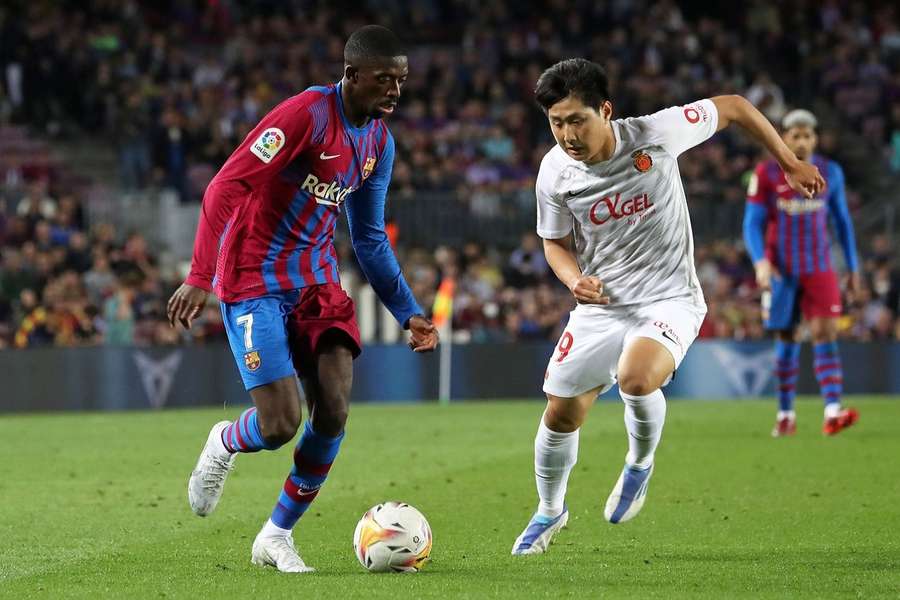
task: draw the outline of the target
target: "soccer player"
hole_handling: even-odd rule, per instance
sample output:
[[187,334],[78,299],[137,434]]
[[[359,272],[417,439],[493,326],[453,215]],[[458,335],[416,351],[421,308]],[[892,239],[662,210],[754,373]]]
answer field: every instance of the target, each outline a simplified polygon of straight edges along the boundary
[[291,532],[324,483],[343,439],[352,379],[352,360],[362,351],[353,303],[340,286],[333,239],[335,224],[342,207],[346,208],[352,243],[360,265],[377,295],[411,334],[410,347],[418,353],[435,349],[439,335],[417,304],[399,268],[384,229],[384,207],[395,151],[394,140],[381,118],[393,114],[408,73],[408,60],[397,36],[381,26],[366,26],[353,33],[346,42],[344,74],[340,83],[312,87],[274,107],[236,149],[205,191],[189,277],[168,301],[169,320],[189,328],[212,290],[219,298],[229,341],[240,373],[254,405],[235,420],[214,424],[188,484],[189,505],[197,515],[206,516],[215,509],[237,454],[277,449],[293,439],[302,417],[296,376],[300,376],[310,414],[293,454],[293,465],[270,517],[252,544],[252,564],[274,566],[282,572],[311,572],[296,552]]
[[783,140],[797,159],[813,164],[823,173],[827,184],[824,192],[812,198],[798,197],[787,181],[780,165],[772,160],[757,164],[749,183],[744,224],[745,244],[754,263],[758,285],[764,290],[763,303],[766,329],[775,330],[779,409],[772,435],[776,437],[795,434],[796,418],[794,408],[795,387],[799,366],[798,326],[801,313],[807,321],[813,342],[814,370],[825,402],[823,432],[832,436],[858,421],[858,411],[841,407],[842,371],[837,341],[837,323],[842,311],[840,288],[830,257],[831,245],[828,230],[828,215],[832,217],[848,271],[847,289],[850,294],[860,289],[860,281],[853,228],[845,197],[843,171],[837,163],[815,154],[817,120],[809,111],[800,109],[789,112],[782,121]]
[[606,502],[604,516],[612,524],[630,520],[643,508],[666,413],[666,402],[661,389],[671,378],[699,330],[706,308],[693,262],[693,242],[687,204],[677,165],[677,156],[735,122],[770,150],[787,175],[788,184],[808,198],[819,192],[824,183],[815,166],[800,160],[787,148],[767,119],[741,96],[720,96],[666,109],[648,116],[614,120],[606,73],[601,66],[580,58],[559,62],[541,74],[534,92],[557,143],[543,158],[536,182],[538,235],[543,238],[544,253],[553,271],[578,300],[547,367],[543,389],[548,401],[535,438],[535,471],[539,500],[538,509],[512,547],[512,554],[544,553],[555,533],[569,520],[565,497],[569,475],[576,462],[580,427],[597,395],[617,382],[625,408],[628,448],[623,469]]

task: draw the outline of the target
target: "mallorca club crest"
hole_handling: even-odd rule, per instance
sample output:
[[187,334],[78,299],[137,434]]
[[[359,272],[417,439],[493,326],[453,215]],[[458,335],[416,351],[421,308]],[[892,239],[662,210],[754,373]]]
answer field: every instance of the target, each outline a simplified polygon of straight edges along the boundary
[[363,170],[363,180],[369,177],[373,171],[376,163],[376,158],[372,157],[368,157],[364,165]]
[[255,371],[259,368],[261,364],[261,360],[258,351],[251,351],[244,354],[245,365],[249,371]]
[[634,168],[641,173],[645,173],[650,170],[653,164],[652,158],[647,152],[640,150],[632,154]]

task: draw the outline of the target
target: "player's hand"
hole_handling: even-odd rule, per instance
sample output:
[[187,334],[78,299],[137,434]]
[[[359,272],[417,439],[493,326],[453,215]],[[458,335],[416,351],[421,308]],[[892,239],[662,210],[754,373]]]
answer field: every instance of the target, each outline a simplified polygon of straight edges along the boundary
[[859,271],[847,273],[845,281],[845,286],[848,302],[854,302],[857,294],[862,290],[862,280]]
[[207,291],[184,283],[175,291],[169,300],[167,306],[167,315],[171,326],[175,328],[176,322],[181,323],[186,329],[190,329],[193,320],[198,316],[205,305],[209,294]]
[[594,276],[581,276],[570,286],[570,290],[578,301],[582,303],[606,305],[610,303],[610,298],[603,295],[603,284],[601,280]]
[[826,186],[826,182],[815,165],[807,162],[798,160],[795,164],[788,168],[784,169],[785,177],[787,182],[791,188],[809,198],[819,195],[823,192]]
[[771,290],[771,282],[773,277],[780,279],[781,275],[775,266],[767,259],[763,258],[754,264],[755,269],[756,281],[759,288],[763,290]]
[[420,315],[417,315],[410,318],[409,322],[410,338],[409,345],[412,350],[420,353],[433,351],[439,343],[439,335],[435,326],[426,318]]

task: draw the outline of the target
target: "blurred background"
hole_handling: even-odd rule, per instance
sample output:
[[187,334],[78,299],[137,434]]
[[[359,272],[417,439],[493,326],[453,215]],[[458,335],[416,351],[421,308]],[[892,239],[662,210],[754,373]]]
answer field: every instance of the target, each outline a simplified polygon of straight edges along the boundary
[[[716,94],[742,93],[776,124],[787,110],[802,106],[820,119],[820,151],[844,166],[865,288],[846,308],[839,335],[868,356],[900,355],[890,340],[900,340],[900,276],[897,245],[900,172],[900,9],[888,2],[828,0],[737,1],[726,4],[638,0],[581,1],[361,0],[356,2],[248,1],[141,2],[109,0],[53,2],[7,0],[0,8],[0,344],[0,371],[11,377],[42,356],[69,361],[75,374],[113,354],[32,354],[28,360],[11,358],[19,349],[146,347],[144,366],[128,363],[144,377],[170,348],[210,348],[230,382],[237,382],[217,305],[211,303],[191,332],[171,329],[164,320],[165,301],[187,272],[202,192],[214,173],[257,121],[277,103],[311,85],[340,80],[345,37],[361,25],[378,22],[395,30],[409,43],[410,75],[398,113],[388,121],[398,146],[388,204],[388,233],[421,306],[431,307],[441,280],[451,274],[457,281],[452,307],[452,341],[471,352],[453,358],[478,364],[482,355],[531,344],[525,388],[536,396],[547,355],[574,302],[548,269],[535,234],[534,180],[541,158],[553,143],[545,119],[531,98],[540,71],[563,57],[583,56],[606,65],[617,116],[635,116]],[[682,156],[680,163],[696,236],[696,263],[710,309],[699,338],[737,341],[721,347],[734,354],[767,347],[752,268],[740,238],[747,178],[763,152],[732,128]],[[338,240],[344,285],[356,299],[368,353],[390,358],[401,333],[363,281],[342,228]],[[738,391],[758,393],[771,385],[758,368]],[[434,396],[430,382],[383,393]],[[148,396],[165,381],[151,376]],[[464,398],[468,381],[453,384]]]

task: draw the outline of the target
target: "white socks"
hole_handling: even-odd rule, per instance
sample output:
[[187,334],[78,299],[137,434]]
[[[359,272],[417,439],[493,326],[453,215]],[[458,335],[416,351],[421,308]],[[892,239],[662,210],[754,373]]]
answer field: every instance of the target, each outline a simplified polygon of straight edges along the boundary
[[777,420],[780,421],[786,418],[792,420],[796,420],[796,415],[795,411],[791,410],[789,411],[785,411],[779,410],[777,414]]
[[264,537],[285,537],[291,534],[291,530],[282,528],[274,524],[272,520],[268,519],[264,525],[260,533]]
[[553,431],[546,426],[542,415],[535,441],[535,477],[540,501],[537,513],[541,517],[554,518],[562,513],[569,474],[577,461],[579,431],[563,433]]
[[648,468],[652,465],[655,450],[660,440],[666,413],[666,404],[664,396],[661,390],[657,390],[645,396],[634,396],[620,391],[620,395],[625,404],[625,413],[624,418],[628,435],[629,449],[626,459],[626,464],[642,469]]

